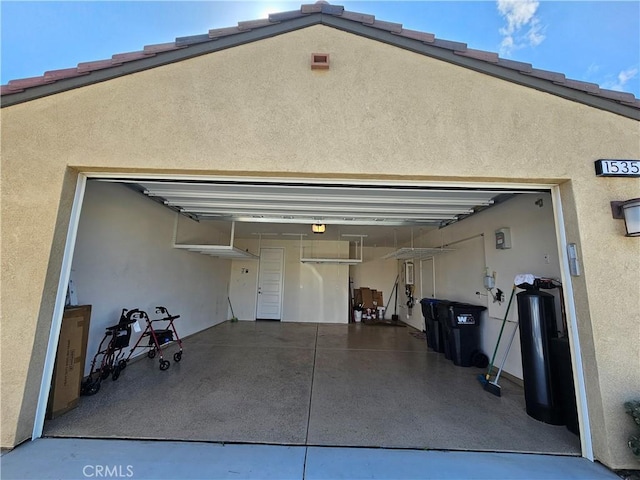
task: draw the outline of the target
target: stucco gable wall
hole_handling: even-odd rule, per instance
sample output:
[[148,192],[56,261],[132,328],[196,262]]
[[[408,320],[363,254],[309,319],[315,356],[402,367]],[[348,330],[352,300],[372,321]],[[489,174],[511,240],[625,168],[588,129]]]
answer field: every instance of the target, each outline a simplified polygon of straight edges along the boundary
[[[145,167],[151,157],[159,165],[194,168],[217,168],[217,163],[233,161],[228,169],[271,170],[281,162],[285,171],[314,171],[317,161],[331,172],[360,172],[376,168],[379,174],[397,163],[420,174],[451,175],[451,167],[461,163],[473,175],[514,177],[522,166],[544,178],[563,178],[577,174],[567,167],[594,155],[594,144],[612,155],[608,140],[621,152],[637,147],[638,122],[407,51],[323,26],[313,27],[63,93],[2,110],[14,124],[21,116],[29,128],[37,128],[43,145],[65,150],[69,165],[101,166],[122,156],[131,167]],[[310,71],[310,53],[319,51],[331,53],[330,71]],[[497,158],[509,158],[508,171],[494,172]]]
[[[77,170],[160,171],[347,176],[408,176],[412,178],[540,181],[568,181],[563,190],[572,203],[567,222],[569,240],[580,244],[585,274],[575,281],[589,299],[577,299],[582,335],[590,346],[584,355],[593,361],[590,394],[593,405],[603,404],[592,413],[598,456],[606,462],[623,468],[631,459],[624,446],[607,446],[610,434],[619,439],[625,416],[617,402],[640,384],[640,372],[628,367],[628,359],[640,357],[637,285],[640,259],[637,239],[622,238],[622,223],[611,218],[608,201],[639,197],[637,179],[599,179],[594,176],[593,161],[598,158],[640,158],[640,123],[623,117],[321,25],[2,109],[2,446],[12,445],[30,436],[39,379],[26,371],[38,371],[44,358],[43,345],[36,342],[33,359],[29,362],[36,324],[48,327],[61,256],[52,257],[52,268],[47,272],[52,242],[66,232],[65,216],[69,209],[58,210],[61,196],[69,203],[72,182],[62,183]],[[327,71],[310,70],[311,52],[330,53],[332,67]],[[621,348],[631,355],[620,356]]]

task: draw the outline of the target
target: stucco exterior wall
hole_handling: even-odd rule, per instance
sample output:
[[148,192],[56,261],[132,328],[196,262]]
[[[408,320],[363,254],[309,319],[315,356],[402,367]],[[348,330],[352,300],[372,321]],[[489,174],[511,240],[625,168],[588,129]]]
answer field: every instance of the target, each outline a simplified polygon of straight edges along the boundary
[[[611,218],[609,201],[639,197],[638,179],[596,179],[592,162],[599,158],[640,158],[639,122],[324,26],[315,26],[271,38],[2,109],[2,446],[14,446],[31,434],[76,173],[80,171],[179,172],[186,173],[318,176],[465,180],[540,181],[561,183],[568,241],[579,244],[584,273],[575,279],[575,297],[583,349],[596,458],[615,469],[636,466],[625,441],[633,426],[621,408],[624,400],[640,396],[640,312],[639,303],[640,242],[623,236],[623,222]],[[311,52],[331,53],[330,71],[310,71]]]

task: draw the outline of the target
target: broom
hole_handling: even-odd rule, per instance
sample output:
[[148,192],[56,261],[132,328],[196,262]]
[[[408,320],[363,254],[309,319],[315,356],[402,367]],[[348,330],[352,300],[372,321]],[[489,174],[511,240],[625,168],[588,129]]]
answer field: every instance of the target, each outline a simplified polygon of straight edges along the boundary
[[495,360],[505,326],[507,322],[507,318],[512,302],[516,288],[515,283],[512,288],[511,294],[499,334],[498,338],[492,357],[491,361],[488,366],[486,374],[479,374],[477,377],[478,381],[486,388],[490,378],[492,369],[494,365]]
[[514,328],[509,342],[500,366],[498,370],[497,374],[493,381],[487,382],[484,386],[484,390],[496,396],[501,397],[501,387],[498,383],[499,379],[504,367],[505,363],[513,342],[517,330],[518,324]]
[[231,310],[232,316],[233,317],[229,320],[232,322],[237,322],[238,320],[239,319],[235,316],[232,305],[230,301],[230,299],[228,296],[228,302]]

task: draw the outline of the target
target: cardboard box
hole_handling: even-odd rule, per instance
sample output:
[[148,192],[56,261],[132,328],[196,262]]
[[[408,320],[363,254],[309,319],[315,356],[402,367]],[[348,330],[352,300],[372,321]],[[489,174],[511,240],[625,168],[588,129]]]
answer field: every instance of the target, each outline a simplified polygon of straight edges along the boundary
[[383,292],[381,291],[375,291],[375,293],[373,297],[373,301],[375,302],[377,307],[384,307],[384,303]]
[[373,294],[372,290],[366,287],[362,287],[364,288],[361,288],[362,300],[363,308],[373,308]]
[[369,308],[374,309],[378,306],[384,306],[383,292],[379,291],[366,287],[362,287],[354,290],[354,305],[362,304],[363,308],[365,309]]
[[361,289],[357,288],[359,289],[354,289],[354,294],[353,305],[356,306],[360,304],[362,304],[362,294]]
[[83,379],[91,310],[91,305],[68,307],[64,311],[56,357],[48,405],[46,414],[46,418],[53,419],[76,407],[79,400],[81,383]]

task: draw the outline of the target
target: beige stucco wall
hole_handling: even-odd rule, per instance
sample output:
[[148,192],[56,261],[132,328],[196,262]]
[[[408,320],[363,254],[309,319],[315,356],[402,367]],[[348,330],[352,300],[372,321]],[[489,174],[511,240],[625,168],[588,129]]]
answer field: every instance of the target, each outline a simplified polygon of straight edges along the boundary
[[[315,26],[292,33],[2,109],[2,446],[12,446],[29,437],[31,433],[76,172],[93,170],[228,173],[342,177],[361,176],[425,179],[468,179],[561,182],[568,241],[579,243],[585,273],[575,280],[575,296],[586,371],[590,413],[597,459],[614,468],[628,468],[636,465],[625,443],[634,426],[622,411],[623,401],[640,395],[640,319],[638,299],[640,248],[638,239],[624,238],[622,221],[612,220],[608,202],[640,196],[638,179],[603,179],[594,177],[593,161],[598,158],[640,158],[639,122],[323,26]],[[330,71],[310,71],[309,62],[311,52],[331,53]]]

